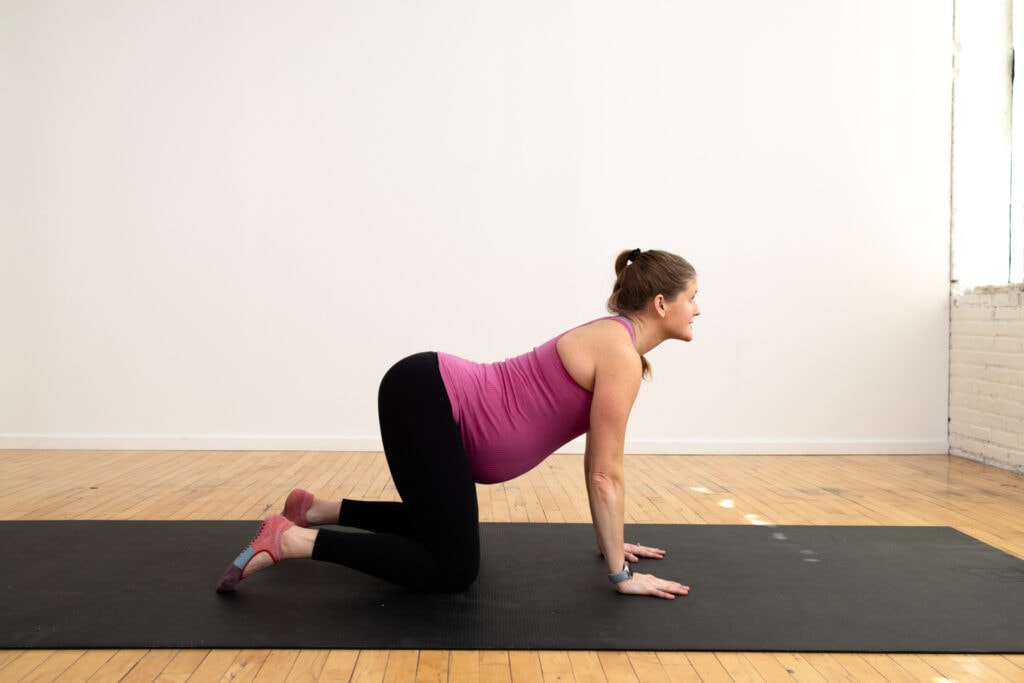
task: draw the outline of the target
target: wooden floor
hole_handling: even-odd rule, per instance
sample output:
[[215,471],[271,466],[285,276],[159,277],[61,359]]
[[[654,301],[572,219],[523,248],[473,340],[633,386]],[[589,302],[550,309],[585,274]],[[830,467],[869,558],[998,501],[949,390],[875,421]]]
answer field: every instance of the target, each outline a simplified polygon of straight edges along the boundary
[[[250,650],[121,650],[29,651],[0,650],[0,681],[476,681],[815,681],[1024,681],[1024,656],[638,652],[537,652]],[[1008,552],[1024,558],[1024,477],[948,456],[714,456],[628,456],[627,523],[684,523],[949,525]],[[395,499],[382,455],[371,453],[0,451],[0,519],[258,519],[279,509],[291,487],[301,485],[329,498]],[[536,470],[508,484],[479,487],[481,521],[589,522],[580,456],[554,456]],[[225,564],[235,549],[225,547]]]

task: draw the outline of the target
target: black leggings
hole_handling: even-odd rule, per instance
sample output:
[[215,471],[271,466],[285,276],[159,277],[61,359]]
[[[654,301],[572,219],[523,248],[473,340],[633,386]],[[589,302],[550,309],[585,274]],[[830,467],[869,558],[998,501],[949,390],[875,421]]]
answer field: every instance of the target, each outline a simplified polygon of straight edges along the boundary
[[450,592],[465,590],[474,582],[479,570],[479,518],[475,486],[458,425],[453,420],[449,398],[440,374],[436,353],[428,352],[408,357],[394,365],[383,377],[378,394],[379,423],[387,462],[401,502],[342,501],[339,525],[374,532],[370,534],[320,528],[312,553],[312,558],[340,564],[400,585],[423,590]]

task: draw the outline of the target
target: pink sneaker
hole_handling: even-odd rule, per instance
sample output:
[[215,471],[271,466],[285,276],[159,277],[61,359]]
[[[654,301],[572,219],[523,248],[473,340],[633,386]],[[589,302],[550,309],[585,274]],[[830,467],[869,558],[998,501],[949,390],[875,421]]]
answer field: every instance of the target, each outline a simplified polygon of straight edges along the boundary
[[308,527],[307,513],[314,501],[314,495],[302,489],[294,489],[288,496],[281,514],[286,518],[296,525],[302,527]]
[[225,572],[216,587],[217,592],[231,592],[245,576],[245,572],[250,562],[261,553],[267,553],[275,563],[282,559],[281,542],[281,535],[295,524],[281,515],[270,515],[262,524],[251,542],[235,559]]

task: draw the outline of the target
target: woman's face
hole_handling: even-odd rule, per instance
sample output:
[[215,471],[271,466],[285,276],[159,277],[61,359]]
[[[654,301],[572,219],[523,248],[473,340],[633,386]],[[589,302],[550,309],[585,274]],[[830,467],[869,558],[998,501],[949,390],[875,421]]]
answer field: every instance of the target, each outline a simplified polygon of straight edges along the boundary
[[701,314],[700,308],[695,299],[697,292],[697,281],[695,277],[690,283],[687,289],[678,295],[674,300],[666,302],[666,314],[665,319],[673,338],[689,342],[693,340],[693,323],[695,318]]

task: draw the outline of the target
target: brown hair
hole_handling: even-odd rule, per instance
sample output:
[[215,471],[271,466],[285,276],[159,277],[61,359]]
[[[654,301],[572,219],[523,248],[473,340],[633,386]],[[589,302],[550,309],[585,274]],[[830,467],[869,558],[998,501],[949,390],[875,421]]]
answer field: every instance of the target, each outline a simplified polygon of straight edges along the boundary
[[[623,316],[638,313],[646,307],[651,298],[661,294],[670,302],[687,289],[696,276],[696,271],[690,263],[678,255],[663,251],[634,249],[622,251],[615,260],[616,281],[607,303],[608,312]],[[645,357],[641,356],[644,378],[650,378],[650,366]]]

